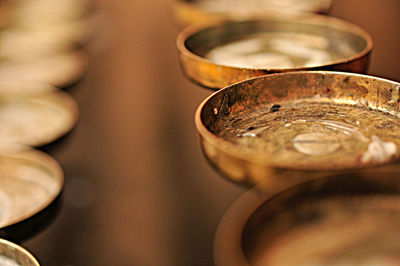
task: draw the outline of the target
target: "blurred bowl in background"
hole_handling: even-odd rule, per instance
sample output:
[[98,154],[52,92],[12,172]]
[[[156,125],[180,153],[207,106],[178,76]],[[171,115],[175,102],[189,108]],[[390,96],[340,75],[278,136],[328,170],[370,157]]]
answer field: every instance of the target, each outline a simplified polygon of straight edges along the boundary
[[58,54],[51,54],[38,58],[31,58],[19,60],[14,59],[12,60],[4,60],[0,62],[0,80],[15,80],[39,82],[52,85],[61,88],[66,88],[76,83],[82,79],[88,68],[89,60],[87,53],[82,49],[69,51]]
[[[2,142],[0,144],[0,172],[2,177],[0,180],[0,234],[4,238],[22,241],[21,237],[31,234],[33,228],[38,228],[38,224],[33,222],[32,218],[40,213],[40,221],[44,222],[43,216],[49,217],[42,212],[47,208],[51,207],[61,193],[64,183],[64,178],[62,170],[58,163],[51,157],[44,153],[26,146]],[[14,230],[18,224],[18,231]]]
[[250,19],[248,18],[262,17],[264,18],[278,15],[283,17],[294,16],[301,14],[314,12],[317,13],[323,13],[327,12],[331,5],[332,0],[305,0],[301,1],[295,0],[232,0],[170,0],[169,3],[174,18],[177,24],[182,28],[190,25],[194,23],[207,22],[214,20],[238,18],[238,17]]
[[20,0],[3,0],[4,4],[8,7],[9,14],[8,19],[8,25],[28,26],[32,25],[49,24],[53,24],[57,25],[66,24],[70,22],[82,20],[87,16],[90,8],[90,1],[64,0],[55,1],[47,0],[32,0],[28,1]]
[[37,83],[17,81],[3,81],[0,81],[0,141],[21,144],[38,147],[53,142],[66,134],[76,125],[79,115],[78,107],[76,101],[68,93],[58,90],[53,86]]
[[270,193],[264,194],[257,190],[248,192],[236,202],[232,206],[224,216],[217,231],[214,248],[215,262],[216,266],[275,265],[398,265],[400,261],[400,231],[398,225],[400,221],[400,172],[398,168],[372,169],[331,176],[322,179],[314,180],[293,186],[281,187]]
[[69,50],[74,50],[78,48],[78,44],[74,43],[74,39],[60,31],[43,31],[15,28],[10,28],[0,31],[0,64],[9,60],[19,61],[40,59],[47,56],[66,52]]

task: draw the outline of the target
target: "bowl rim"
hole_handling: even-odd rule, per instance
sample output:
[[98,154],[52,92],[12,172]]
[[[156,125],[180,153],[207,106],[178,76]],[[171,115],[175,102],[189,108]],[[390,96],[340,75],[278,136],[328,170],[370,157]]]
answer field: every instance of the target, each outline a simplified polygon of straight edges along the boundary
[[[192,11],[200,12],[206,15],[221,15],[225,18],[230,16],[232,14],[229,12],[215,12],[209,11],[202,9],[197,6],[196,2],[192,2],[183,0],[167,0],[168,5],[175,11],[181,8],[189,9]],[[265,13],[269,14],[276,11],[283,12],[288,12],[294,14],[324,14],[329,11],[332,6],[333,0],[319,0],[320,4],[319,4],[314,8],[309,10],[299,11],[292,11],[282,10],[279,8],[263,9],[261,13]],[[259,16],[260,14],[258,11],[257,13]],[[250,16],[252,15],[254,14],[250,14]]]
[[[17,144],[2,142],[0,142],[0,145],[7,145],[16,151],[16,155],[11,152],[10,154],[6,153],[0,155],[2,157],[10,158],[12,159],[29,161],[36,164],[40,165],[46,169],[53,176],[57,183],[57,191],[52,195],[46,199],[43,204],[36,209],[30,211],[25,214],[18,217],[9,221],[0,227],[1,230],[6,230],[12,226],[19,224],[26,221],[47,208],[60,196],[65,186],[65,178],[63,170],[61,166],[55,158],[44,152],[29,146],[21,144]],[[18,156],[18,152],[22,152],[22,156]]]
[[[357,25],[338,18],[322,15],[318,15],[312,14],[311,16],[307,16],[300,18],[281,18],[275,17],[259,19],[225,19],[200,23],[196,23],[187,27],[181,32],[179,34],[176,40],[176,45],[180,54],[196,62],[209,64],[214,66],[247,71],[257,71],[286,72],[318,69],[344,64],[355,61],[371,53],[374,45],[371,35],[366,31]],[[304,66],[284,68],[269,68],[237,67],[216,63],[191,51],[186,45],[186,41],[193,36],[207,29],[223,26],[233,23],[247,23],[270,22],[274,22],[308,24],[316,26],[322,26],[337,30],[341,30],[352,34],[357,35],[366,41],[366,45],[363,50],[347,58],[340,60],[336,60],[315,66],[308,67]]]
[[27,250],[21,246],[18,245],[14,243],[4,239],[0,239],[0,245],[4,245],[6,247],[10,247],[15,250],[19,253],[24,255],[29,261],[30,262],[37,266],[41,266],[40,265],[36,258]]
[[[46,106],[54,110],[60,111],[60,110],[68,114],[68,122],[58,129],[53,131],[53,135],[47,136],[30,141],[24,141],[19,144],[39,148],[49,144],[53,143],[69,133],[77,126],[79,120],[80,110],[77,102],[69,92],[60,89],[52,85],[48,85],[51,90],[40,93],[29,95],[31,94],[25,94],[6,96],[2,97],[0,94],[0,102],[7,102],[11,104],[17,104],[22,102]],[[26,82],[26,84],[46,84],[40,82],[22,81],[21,85]],[[15,81],[13,80],[4,80],[7,81]]]

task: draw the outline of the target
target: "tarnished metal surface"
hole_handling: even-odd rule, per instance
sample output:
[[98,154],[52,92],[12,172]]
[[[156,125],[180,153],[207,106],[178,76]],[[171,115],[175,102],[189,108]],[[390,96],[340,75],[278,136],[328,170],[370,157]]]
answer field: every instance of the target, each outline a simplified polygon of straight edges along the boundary
[[218,266],[228,265],[233,266],[258,265],[398,265],[400,246],[399,247],[400,232],[397,226],[400,220],[399,210],[400,196],[400,173],[397,166],[376,169],[359,171],[344,174],[329,176],[297,185],[289,185],[277,187],[265,194],[255,191],[249,192],[239,199],[230,209],[224,217],[218,229],[215,245],[215,259]]
[[195,1],[175,0],[171,0],[169,1],[175,20],[180,27],[184,27],[194,23],[205,22],[218,19],[225,19],[241,17],[251,18],[258,17],[275,17],[279,12],[281,16],[295,16],[305,12],[313,12],[324,13],[329,9],[332,1],[330,0],[315,0],[303,1],[283,0],[261,0],[245,1],[241,0],[237,1],[225,0],[199,0]]
[[0,264],[4,266],[39,266],[39,264],[35,258],[26,250],[23,248],[11,242],[1,239],[0,240]]
[[320,171],[338,171],[375,166],[397,161],[400,156],[400,120],[399,113],[400,83],[364,75],[336,72],[295,72],[265,76],[235,84],[215,93],[203,102],[198,109],[195,118],[204,153],[210,162],[226,176],[234,181],[253,184],[279,178],[279,174],[288,170],[305,171],[316,173]]
[[[293,20],[273,19],[246,21],[217,22],[204,25],[195,25],[184,30],[177,38],[177,44],[181,65],[184,73],[189,79],[202,86],[213,89],[219,89],[228,85],[254,77],[274,73],[307,70],[332,70],[364,73],[367,69],[369,61],[369,56],[373,46],[371,37],[366,32],[354,25],[337,19],[321,16]],[[235,44],[235,53],[231,50]],[[253,62],[259,62],[255,66]]]

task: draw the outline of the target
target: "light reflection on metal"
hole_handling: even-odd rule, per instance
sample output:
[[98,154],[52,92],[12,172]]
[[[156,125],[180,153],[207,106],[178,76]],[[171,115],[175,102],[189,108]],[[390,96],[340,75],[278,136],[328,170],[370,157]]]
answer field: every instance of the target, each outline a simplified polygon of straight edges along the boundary
[[0,145],[0,218],[0,237],[16,241],[22,241],[36,233],[34,231],[42,229],[42,225],[52,218],[58,207],[58,200],[64,184],[64,176],[61,168],[57,162],[50,156],[42,152],[25,146],[1,142]]
[[198,108],[195,118],[197,129],[200,135],[202,148],[206,157],[213,166],[227,178],[238,183],[254,185],[267,182],[272,185],[287,171],[291,170],[292,180],[301,179],[305,176],[317,176],[327,171],[344,171],[376,166],[397,161],[400,157],[400,119],[398,113],[400,106],[397,100],[400,83],[364,75],[338,72],[294,72],[290,73],[269,75],[238,83],[218,91],[205,100]]
[[[364,73],[367,69],[369,61],[369,56],[373,46],[372,39],[365,31],[354,25],[338,19],[324,16],[313,16],[308,18],[298,19],[286,19],[238,20],[222,22],[213,22],[205,24],[191,26],[181,32],[177,39],[177,44],[180,60],[184,74],[192,81],[202,86],[213,89],[219,89],[234,83],[258,76],[274,73],[307,70],[331,70]],[[262,62],[271,62],[262,66]],[[232,52],[233,44],[236,50]],[[251,66],[254,62],[259,62],[255,65]]]
[[351,265],[374,263],[378,265],[395,265],[399,264],[400,234],[398,227],[400,219],[400,170],[397,165],[393,165],[374,169],[361,170],[338,174],[326,173],[325,177],[311,180],[307,176],[303,178],[309,182],[281,182],[273,187],[265,184],[248,192],[232,205],[223,218],[217,231],[214,249],[216,266],[279,265],[336,265],[345,263]]
[[20,246],[6,240],[0,239],[0,263],[1,265],[18,266],[38,266],[40,265],[36,259],[26,250]]

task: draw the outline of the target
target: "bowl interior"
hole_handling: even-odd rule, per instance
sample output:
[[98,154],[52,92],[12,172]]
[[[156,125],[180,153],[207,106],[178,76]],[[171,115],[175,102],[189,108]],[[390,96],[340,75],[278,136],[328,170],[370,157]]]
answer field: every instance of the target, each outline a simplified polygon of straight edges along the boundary
[[212,95],[201,108],[200,115],[201,124],[199,129],[203,138],[217,148],[234,157],[275,167],[289,169],[316,170],[336,170],[362,167],[386,163],[397,159],[400,154],[400,143],[399,94],[400,84],[386,80],[360,75],[335,72],[297,72],[264,76],[232,85]]
[[261,21],[233,21],[205,28],[189,36],[185,42],[186,48],[194,54],[219,65],[244,68],[259,69],[286,69],[323,66],[347,60],[366,50],[369,44],[365,36],[358,32],[345,27],[334,20],[322,20],[318,23],[310,23],[303,21],[269,20]]
[[35,258],[28,252],[24,249],[23,248],[8,241],[0,239],[0,264],[2,265],[15,266],[37,266],[39,265]]
[[38,213],[50,205],[58,196],[61,192],[64,182],[62,171],[59,165],[48,155],[38,151],[22,146],[12,144],[0,143],[0,173],[2,177],[0,180],[0,229],[23,221]]

